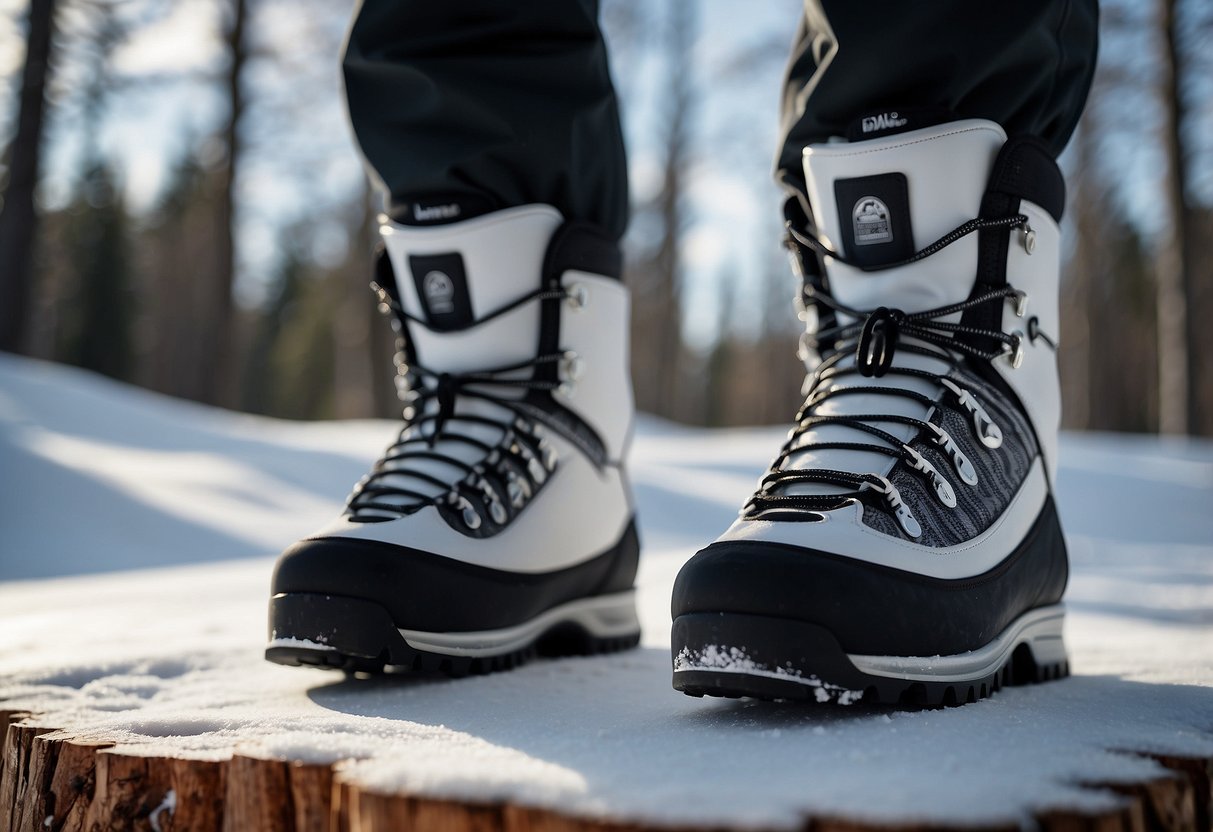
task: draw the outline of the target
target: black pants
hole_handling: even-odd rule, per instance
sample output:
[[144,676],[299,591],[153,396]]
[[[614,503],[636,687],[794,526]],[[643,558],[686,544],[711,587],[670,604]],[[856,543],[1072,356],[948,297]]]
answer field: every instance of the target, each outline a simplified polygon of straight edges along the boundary
[[[475,211],[538,202],[555,205],[567,218],[591,221],[622,237],[628,218],[626,159],[605,47],[597,20],[597,0],[364,0],[351,30],[344,66],[350,115],[365,156],[387,190],[392,215],[405,220],[414,204],[457,200]],[[1010,135],[1035,134],[1059,154],[1077,123],[1093,74],[1097,41],[1097,0],[1024,0],[999,4],[959,0],[805,0],[784,84],[775,176],[791,193],[804,190],[800,151],[807,144],[843,134],[859,115],[890,110],[940,109],[999,122]]]

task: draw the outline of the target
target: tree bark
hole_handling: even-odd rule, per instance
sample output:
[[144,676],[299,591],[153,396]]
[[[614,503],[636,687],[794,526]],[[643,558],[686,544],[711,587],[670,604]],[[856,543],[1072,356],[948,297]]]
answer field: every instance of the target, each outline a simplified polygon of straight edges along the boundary
[[1093,142],[1091,133],[1096,129],[1092,109],[1087,108],[1074,136],[1075,171],[1071,201],[1075,238],[1072,254],[1065,268],[1066,279],[1061,286],[1062,343],[1066,346],[1058,355],[1062,379],[1063,409],[1063,427],[1081,430],[1089,428],[1095,376],[1091,368],[1098,353],[1093,344],[1089,318],[1094,302],[1092,287],[1097,272],[1098,226]]
[[1185,208],[1187,184],[1183,131],[1186,109],[1181,90],[1183,60],[1178,39],[1177,0],[1157,0],[1158,23],[1162,44],[1159,66],[1160,80],[1159,97],[1163,112],[1161,134],[1165,165],[1162,179],[1167,219],[1156,264],[1159,380],[1159,431],[1164,434],[1185,434],[1189,432],[1193,396],[1187,299],[1190,294],[1192,276],[1188,274],[1185,230],[1187,215]]
[[46,91],[51,69],[55,0],[31,0],[28,20],[27,49],[20,88],[16,131],[6,153],[8,180],[0,207],[0,349],[19,353],[24,345],[34,278],[33,265],[33,248],[38,229],[38,216],[35,207],[35,192],[41,171],[41,154],[46,108]]
[[[42,726],[18,724],[24,713],[0,711],[0,832],[78,832],[100,829],[210,830],[224,832],[249,829],[312,832],[380,832],[396,829],[533,832],[675,832],[676,828],[630,821],[580,817],[555,810],[500,802],[479,803],[366,790],[344,778],[340,766],[236,756],[221,761],[152,757],[128,753],[98,737],[77,737]],[[1087,788],[1114,792],[1125,799],[1119,807],[1094,813],[1058,807],[1036,813],[1035,824],[1045,832],[1207,832],[1210,828],[1210,802],[1213,791],[1213,758],[1146,755],[1160,763],[1167,773],[1139,782],[1084,784]],[[804,832],[936,832],[944,827],[927,823],[881,823],[822,816],[803,819]],[[952,831],[1008,832],[1019,825],[947,826]]]
[[235,228],[236,214],[236,194],[241,156],[240,128],[245,106],[243,76],[247,58],[246,27],[248,15],[247,0],[230,0],[229,17],[224,37],[230,61],[225,76],[225,89],[229,110],[222,137],[226,153],[225,163],[221,171],[220,194],[216,208],[216,248],[217,268],[209,294],[205,330],[199,334],[206,346],[201,353],[203,383],[205,387],[202,398],[211,404],[235,406],[238,386],[234,365],[235,353],[233,346],[234,327],[233,290],[236,268]]
[[681,374],[683,346],[681,312],[683,266],[681,249],[684,235],[685,174],[688,166],[690,122],[692,95],[690,63],[695,27],[694,4],[679,3],[670,8],[668,58],[672,73],[665,129],[664,182],[658,205],[663,227],[662,241],[655,258],[656,272],[659,281],[657,303],[663,317],[657,341],[660,352],[648,360],[656,362],[656,404],[660,415],[676,419],[684,415],[679,412],[679,383]]

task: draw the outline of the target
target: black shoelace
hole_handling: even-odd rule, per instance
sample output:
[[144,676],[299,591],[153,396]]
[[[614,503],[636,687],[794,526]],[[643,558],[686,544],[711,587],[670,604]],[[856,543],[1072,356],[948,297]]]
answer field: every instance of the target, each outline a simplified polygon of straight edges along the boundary
[[[534,369],[551,364],[564,366],[577,359],[566,353],[540,355],[533,359],[472,372],[450,373],[430,369],[398,352],[396,356],[398,394],[405,403],[401,432],[351,494],[347,506],[352,520],[360,522],[386,521],[404,516],[436,504],[463,523],[468,531],[477,531],[486,520],[502,526],[533,496],[556,467],[555,453],[547,441],[537,436],[536,425],[522,406],[518,391],[551,391],[565,382],[535,377]],[[480,326],[528,302],[570,297],[563,289],[540,289],[521,297],[473,322],[468,329]],[[404,310],[385,288],[373,283],[382,307],[412,324],[428,328],[428,323]],[[479,400],[493,405],[494,416],[459,411],[458,401]],[[494,430],[497,441],[487,441],[466,431],[472,425]],[[471,464],[453,453],[457,447],[472,448],[479,460]],[[422,491],[423,484],[432,487],[433,493]]]
[[[942,403],[913,389],[868,383],[848,385],[838,383],[857,375],[870,379],[896,375],[923,379],[941,388],[954,407],[969,413],[977,439],[989,449],[1001,446],[1002,433],[974,394],[947,376],[967,358],[988,361],[1007,355],[1016,366],[1022,355],[1022,336],[940,320],[973,308],[1015,297],[1022,304],[1026,296],[1012,287],[1001,287],[953,304],[915,313],[884,307],[864,311],[842,304],[823,290],[805,282],[805,298],[853,321],[822,329],[806,345],[820,351],[822,359],[812,374],[805,399],[786,442],[742,512],[746,518],[817,519],[817,512],[838,509],[852,501],[881,500],[909,537],[920,537],[921,527],[889,479],[878,474],[819,468],[783,468],[792,456],[823,450],[865,451],[903,460],[926,480],[939,501],[947,507],[957,506],[953,483],[918,451],[879,425],[900,424],[915,427],[920,435],[929,435],[949,458],[960,480],[970,486],[977,484],[976,469],[942,427],[926,420],[893,414],[870,413],[819,415],[823,403],[850,395],[883,395],[913,399],[929,411]],[[980,228],[1019,227],[1031,234],[1024,214],[1001,218],[971,220],[903,261],[876,267],[859,267],[867,271],[885,270],[917,262]],[[808,431],[829,424],[844,426],[879,439],[880,443],[855,441],[800,442]],[[914,353],[944,362],[950,368],[943,374],[893,364],[897,353]],[[812,236],[802,234],[789,224],[789,236],[811,249],[848,265],[853,265]],[[785,489],[797,483],[822,484],[842,489],[836,493],[788,494]],[[955,337],[962,334],[999,347],[986,351]],[[1032,338],[1043,336],[1031,325]]]

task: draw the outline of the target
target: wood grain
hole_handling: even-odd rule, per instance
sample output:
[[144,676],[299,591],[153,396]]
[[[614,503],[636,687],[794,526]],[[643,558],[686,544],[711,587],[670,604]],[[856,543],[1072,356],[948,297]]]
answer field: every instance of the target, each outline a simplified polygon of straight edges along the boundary
[[[342,767],[238,755],[219,761],[142,756],[99,739],[75,737],[26,720],[28,713],[0,710],[0,832],[98,832],[102,830],[142,830],[220,832],[296,830],[303,832],[384,832],[400,830],[450,830],[454,832],[637,832],[657,828],[628,822],[576,817],[541,808],[499,803],[472,803],[366,790],[343,778]],[[1213,832],[1213,759],[1142,754],[1158,761],[1167,773],[1139,783],[1084,783],[1085,787],[1117,794],[1120,806],[1096,814],[1056,808],[1040,812],[1035,819],[1041,832]],[[965,827],[924,824],[875,824],[831,817],[805,819],[803,832],[957,832]],[[1017,825],[973,827],[981,832],[1015,832]]]

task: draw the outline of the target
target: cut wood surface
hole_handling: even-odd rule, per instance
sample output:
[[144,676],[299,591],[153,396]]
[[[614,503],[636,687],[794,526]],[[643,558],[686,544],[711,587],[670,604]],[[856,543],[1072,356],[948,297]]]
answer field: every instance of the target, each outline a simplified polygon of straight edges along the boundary
[[[37,723],[22,712],[0,711],[3,752],[0,765],[0,832],[90,832],[94,830],[268,830],[304,832],[383,832],[387,830],[451,830],[455,832],[618,832],[678,829],[628,820],[578,817],[543,808],[506,803],[488,804],[369,791],[343,779],[339,766],[235,755],[223,761],[144,756],[95,739],[80,739]],[[1139,782],[1088,784],[1087,788],[1119,794],[1119,805],[1100,811],[1049,808],[1033,818],[1042,832],[1209,832],[1213,808],[1213,759],[1152,755],[1167,773]],[[1013,832],[1019,825],[959,825],[869,823],[833,817],[805,817],[802,828],[808,832],[923,832],[971,828],[983,832]]]

